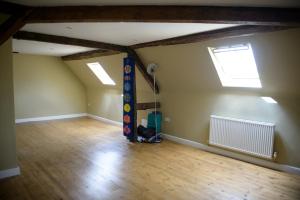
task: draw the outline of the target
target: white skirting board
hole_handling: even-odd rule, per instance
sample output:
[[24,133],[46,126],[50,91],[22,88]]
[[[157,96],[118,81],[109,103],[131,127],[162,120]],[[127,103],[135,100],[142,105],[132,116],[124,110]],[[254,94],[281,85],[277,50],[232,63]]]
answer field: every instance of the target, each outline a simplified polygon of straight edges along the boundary
[[123,126],[123,123],[121,122],[116,121],[105,118],[90,114],[87,114],[87,116],[93,119],[94,119],[110,124],[115,125],[121,127]]
[[122,127],[123,126],[122,122],[120,122],[112,120],[98,116],[92,114],[84,113],[80,113],[76,114],[69,114],[65,115],[49,116],[40,117],[28,118],[17,119],[16,118],[15,123],[24,123],[31,122],[48,121],[53,120],[68,119],[73,118],[86,117],[86,116],[90,118],[94,119],[110,124]]
[[87,113],[79,113],[75,114],[68,114],[64,115],[50,116],[39,117],[29,118],[16,119],[15,122],[16,123],[23,123],[30,122],[47,121],[54,120],[65,119],[74,118],[83,117],[87,116]]
[[1,170],[0,173],[0,179],[6,178],[14,176],[20,175],[20,168],[18,167],[14,168],[13,168],[5,170]]
[[277,163],[249,156],[233,152],[228,151],[196,142],[189,140],[181,138],[167,134],[163,134],[163,137],[168,140],[178,143],[194,147],[206,151],[221,155],[232,158],[236,159],[255,164],[261,166],[277,170],[300,175],[300,168],[295,167],[287,165]]

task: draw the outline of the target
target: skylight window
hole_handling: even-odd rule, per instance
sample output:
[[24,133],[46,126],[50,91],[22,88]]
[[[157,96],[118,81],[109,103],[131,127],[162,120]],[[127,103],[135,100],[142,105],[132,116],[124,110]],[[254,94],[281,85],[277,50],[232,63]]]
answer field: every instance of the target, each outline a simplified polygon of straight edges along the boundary
[[241,87],[262,88],[254,57],[251,46],[248,42],[248,44],[243,44],[231,46],[221,47],[218,48],[208,47],[209,52],[214,64],[223,87]]
[[261,97],[265,102],[273,104],[277,104],[277,103],[273,98],[269,97]]
[[101,63],[96,62],[94,63],[87,63],[88,66],[91,70],[103,84],[108,85],[115,85],[115,83],[106,72],[100,64]]

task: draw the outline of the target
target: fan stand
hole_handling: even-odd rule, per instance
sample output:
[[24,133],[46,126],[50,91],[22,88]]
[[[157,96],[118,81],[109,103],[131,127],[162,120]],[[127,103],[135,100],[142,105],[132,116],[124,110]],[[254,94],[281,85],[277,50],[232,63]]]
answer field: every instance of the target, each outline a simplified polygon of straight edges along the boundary
[[147,66],[147,70],[148,74],[152,76],[153,77],[154,87],[154,101],[155,105],[154,103],[155,120],[155,136],[152,137],[148,140],[152,143],[160,143],[161,141],[160,137],[158,137],[162,134],[158,133],[157,128],[157,117],[156,119],[157,113],[157,107],[156,90],[156,80],[155,71],[158,67],[158,65],[154,63],[152,63]]

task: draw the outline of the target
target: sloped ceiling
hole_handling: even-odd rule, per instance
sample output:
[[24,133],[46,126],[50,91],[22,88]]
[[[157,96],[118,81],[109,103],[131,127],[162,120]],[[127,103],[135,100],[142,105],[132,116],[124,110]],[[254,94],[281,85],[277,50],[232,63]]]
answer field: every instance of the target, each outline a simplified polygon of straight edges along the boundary
[[138,52],[145,63],[156,62],[160,66],[157,72],[157,78],[161,86],[161,91],[166,90],[177,90],[186,91],[190,90],[199,91],[228,90],[228,88],[223,88],[220,82],[216,71],[206,47],[215,47],[250,42],[252,46],[263,89],[250,89],[240,88],[234,89],[239,91],[273,93],[295,93],[300,94],[299,86],[300,84],[300,77],[299,79],[300,70],[299,66],[300,60],[299,54],[300,50],[300,29],[291,30],[268,33],[257,34],[250,36],[244,36],[225,39],[212,40],[193,44],[158,47],[139,49]]
[[[69,61],[65,61],[65,62],[84,84],[87,87],[103,87],[108,88],[117,89],[121,90],[123,86],[123,73],[122,69],[123,63],[123,58],[127,56],[125,53],[120,54],[95,58],[80,60]],[[86,65],[86,64],[90,62],[99,62],[105,70],[114,81],[116,84],[115,86],[103,85]],[[136,79],[137,90],[145,92],[151,92],[152,90],[139,71],[136,68],[136,75],[137,81]]]
[[[245,37],[238,37],[226,39],[212,40],[205,42],[192,44],[155,47],[151,47],[137,50],[146,65],[153,62],[158,64],[157,77],[160,86],[161,92],[181,90],[182,91],[223,91],[234,90],[244,92],[263,93],[267,94],[278,93],[300,94],[299,86],[300,82],[299,76],[300,72],[299,64],[300,60],[299,54],[300,50],[300,29],[259,34]],[[243,88],[231,89],[222,87],[206,47],[250,42],[252,46],[263,88],[261,89],[247,89]],[[116,81],[118,87],[122,88],[122,60],[125,54],[121,54],[86,60],[74,61],[66,62],[87,86],[96,86],[101,84],[96,78],[88,69],[85,64],[89,62],[99,61],[112,78]],[[149,87],[142,77],[139,74],[137,84],[140,90],[146,90],[151,91]]]

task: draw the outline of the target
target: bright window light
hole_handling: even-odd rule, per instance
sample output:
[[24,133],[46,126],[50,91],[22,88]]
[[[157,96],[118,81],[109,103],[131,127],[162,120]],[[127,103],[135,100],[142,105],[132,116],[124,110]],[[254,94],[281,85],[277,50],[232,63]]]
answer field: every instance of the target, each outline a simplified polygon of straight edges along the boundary
[[103,84],[108,85],[115,85],[115,83],[106,72],[100,64],[101,63],[96,62],[94,63],[87,63],[88,66],[91,70]]
[[268,103],[277,104],[277,103],[273,98],[269,97],[261,97],[264,101]]
[[243,44],[231,46],[221,47],[216,48],[208,47],[209,52],[214,64],[223,87],[241,87],[262,88],[261,84],[255,61],[252,50],[251,46],[248,42],[248,44]]

